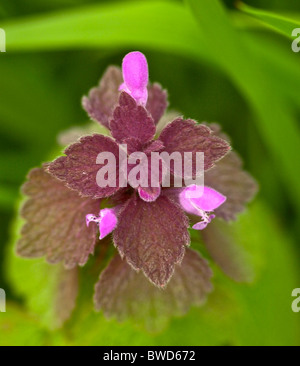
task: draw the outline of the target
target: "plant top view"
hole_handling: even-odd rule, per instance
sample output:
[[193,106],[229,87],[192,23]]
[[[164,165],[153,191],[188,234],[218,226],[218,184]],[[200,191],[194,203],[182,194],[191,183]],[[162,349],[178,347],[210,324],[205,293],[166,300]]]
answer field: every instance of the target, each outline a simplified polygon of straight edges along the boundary
[[215,0],[106,1],[62,0],[52,1],[17,0],[0,4],[0,66],[1,80],[0,103],[1,156],[0,205],[1,216],[0,271],[0,345],[96,346],[291,346],[300,344],[299,216],[300,192],[298,185],[300,136],[299,132],[300,100],[298,96],[300,37],[300,6],[291,1],[256,0],[251,3]]

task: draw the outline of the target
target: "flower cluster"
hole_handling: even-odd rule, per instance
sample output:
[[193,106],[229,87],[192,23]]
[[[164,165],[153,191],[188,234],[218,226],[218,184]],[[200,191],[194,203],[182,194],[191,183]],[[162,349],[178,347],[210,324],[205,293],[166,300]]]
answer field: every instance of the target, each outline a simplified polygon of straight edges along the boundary
[[[195,277],[191,282],[199,280],[188,293],[198,292],[198,301],[210,290],[211,273],[207,263],[198,253],[188,248],[190,241],[189,228],[206,231],[212,220],[218,217],[227,221],[234,219],[254,195],[256,188],[255,181],[242,169],[240,158],[231,150],[228,137],[222,133],[216,124],[199,124],[192,120],[179,117],[169,121],[166,112],[168,104],[166,91],[157,83],[151,84],[148,80],[148,65],[145,56],[139,52],[130,52],[123,60],[122,70],[116,67],[108,68],[98,86],[92,89],[82,102],[90,118],[107,128],[107,135],[95,134],[84,136],[67,148],[64,156],[31,171],[22,190],[28,198],[23,207],[21,214],[26,221],[17,248],[19,255],[26,257],[38,257],[45,256],[50,263],[64,262],[66,268],[71,269],[85,264],[99,241],[112,233],[113,242],[119,253],[102,273],[96,288],[95,300],[98,308],[104,308],[105,289],[109,281],[115,281],[114,276],[128,276],[137,287],[136,272],[142,271],[152,284],[164,289],[172,277],[171,285],[177,281],[177,287],[183,287],[183,276]],[[183,153],[189,152],[194,156],[199,152],[204,153],[205,186],[190,185],[179,188],[172,186],[168,188],[161,187],[161,175],[156,187],[131,186],[101,187],[96,183],[96,175],[103,164],[97,163],[97,155],[103,151],[114,154],[119,169],[118,153],[120,144],[128,145],[128,153],[143,152],[150,158],[152,152]],[[193,166],[193,177],[198,173]]]

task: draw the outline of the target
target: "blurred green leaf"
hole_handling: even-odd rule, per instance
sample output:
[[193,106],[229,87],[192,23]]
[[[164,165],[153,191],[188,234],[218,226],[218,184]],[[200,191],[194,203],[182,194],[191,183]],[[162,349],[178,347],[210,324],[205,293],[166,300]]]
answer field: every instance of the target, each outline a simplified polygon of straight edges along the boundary
[[14,205],[16,197],[16,191],[9,187],[0,185],[0,209],[8,209],[12,207]]
[[[187,10],[178,3],[166,0],[158,1],[129,2],[88,6],[58,13],[49,14],[18,20],[12,20],[2,25],[6,32],[7,38],[7,52],[26,50],[66,49],[71,48],[105,47],[110,48],[118,46],[122,47],[131,46],[133,42],[137,45],[148,45],[153,48],[172,51],[188,52],[190,54],[198,54],[199,50],[194,47],[199,41],[199,37],[196,25],[192,17]],[[155,13],[155,22],[152,20]]]
[[60,86],[61,81],[53,77],[53,67],[37,55],[28,55],[23,58],[6,54],[4,58],[0,58],[1,81],[0,100],[0,167],[0,179],[6,186],[14,188],[17,193],[19,186],[24,179],[30,167],[39,164],[44,159],[55,142],[57,132],[60,128],[64,128],[74,120],[75,113],[74,108],[68,101],[70,97],[65,97]]
[[6,313],[0,313],[0,346],[41,346],[64,345],[64,338],[58,333],[54,334],[42,327],[35,315],[29,313],[22,307],[11,302],[8,302],[6,308]]
[[278,42],[272,37],[264,37],[259,33],[254,33],[244,32],[242,35],[247,47],[251,53],[253,62],[258,64],[263,70],[264,74],[268,74],[268,82],[273,85],[270,89],[280,90],[281,93],[292,99],[295,104],[299,107],[300,103],[300,99],[297,90],[300,80],[299,59],[295,53],[291,52],[290,47],[286,47],[286,43]]
[[293,39],[292,32],[295,28],[300,28],[300,22],[271,12],[258,9],[247,5],[242,2],[238,1],[236,6],[240,10],[262,21],[264,25],[275,30],[284,35]]
[[[253,63],[253,55],[232,25],[229,18],[219,0],[204,0],[200,1],[194,0],[187,0],[192,12],[197,20],[200,28],[205,37],[207,46],[210,51],[211,56],[239,87],[259,117],[256,121],[256,126],[272,156],[274,161],[279,168],[279,172],[289,191],[290,197],[298,202],[297,212],[300,213],[300,191],[298,188],[297,170],[294,168],[298,166],[298,146],[300,146],[300,137],[297,122],[290,107],[283,96],[280,89],[270,88],[272,84],[269,79],[269,75],[264,73],[258,58],[254,54],[256,63]],[[214,19],[213,23],[210,19]]]

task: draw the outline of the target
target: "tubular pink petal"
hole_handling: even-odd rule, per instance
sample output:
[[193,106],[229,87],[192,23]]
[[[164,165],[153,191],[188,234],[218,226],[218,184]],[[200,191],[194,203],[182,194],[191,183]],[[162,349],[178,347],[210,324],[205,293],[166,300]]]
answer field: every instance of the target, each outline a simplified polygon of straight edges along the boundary
[[195,230],[202,230],[206,228],[209,222],[205,221],[200,221],[202,222],[199,222],[192,226],[194,227],[191,227]]
[[112,232],[115,228],[117,224],[117,218],[116,214],[115,209],[106,208],[106,209],[101,210],[100,213],[101,220],[99,224],[100,235],[100,239],[102,239]]
[[226,197],[212,188],[206,186],[202,187],[193,185],[187,187],[181,192],[179,197],[180,203],[185,210],[190,213],[198,215],[199,209],[203,211],[213,211],[221,205],[226,201]]
[[152,202],[156,200],[160,195],[161,191],[161,188],[159,187],[151,187],[147,188],[139,187],[138,190],[139,195],[141,199],[147,202]]
[[115,228],[117,224],[117,215],[116,215],[118,207],[114,207],[116,208],[107,208],[100,210],[99,216],[98,217],[94,215],[90,214],[86,215],[86,223],[88,227],[90,222],[95,222],[98,224],[100,233],[100,237],[98,238],[102,239],[112,232]]
[[193,226],[192,228],[196,230],[202,230],[206,228],[207,226],[211,221],[211,220],[215,218],[215,215],[210,215],[209,217],[205,217],[204,220],[199,222],[194,225]]
[[97,222],[97,224],[100,220],[101,219],[96,216],[92,214],[88,214],[87,216],[86,214],[86,223],[87,227],[89,226],[90,222]]
[[136,101],[144,106],[146,105],[148,97],[147,84],[148,86],[148,66],[146,58],[141,52],[135,51],[136,52],[131,52],[124,57],[122,65],[122,69],[124,82],[120,87],[120,90],[123,90],[132,96]]
[[[202,191],[202,187],[199,187],[195,185],[191,185],[193,186],[188,187],[187,195],[189,195],[192,191],[196,194],[192,194],[191,200],[202,210],[205,211],[212,211],[219,207],[221,205],[226,201],[226,197],[217,191],[209,187],[204,186],[203,189],[203,193]],[[198,198],[197,191],[197,189],[200,193]]]
[[226,197],[212,188],[204,186],[190,185],[182,190],[179,196],[179,200],[180,204],[185,211],[193,215],[200,216],[202,220],[194,225],[192,229],[199,230],[204,230],[211,221],[216,216],[207,214],[213,211],[220,206],[226,201]]

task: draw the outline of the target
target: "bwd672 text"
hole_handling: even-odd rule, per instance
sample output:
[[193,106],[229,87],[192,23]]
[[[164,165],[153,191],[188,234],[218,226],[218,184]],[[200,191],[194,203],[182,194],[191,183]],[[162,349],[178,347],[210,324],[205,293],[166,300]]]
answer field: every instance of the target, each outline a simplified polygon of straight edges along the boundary
[[110,349],[110,352],[105,352],[103,356],[103,361],[127,361],[128,363],[135,364],[136,360],[159,361],[196,361],[196,352],[192,350],[187,350],[175,351],[165,350],[161,351],[153,350],[148,350],[147,353],[129,352],[116,352]]

